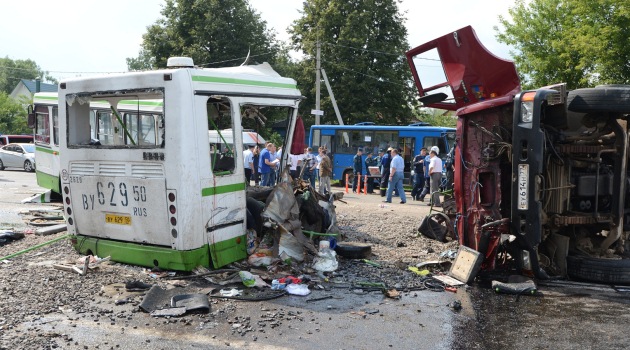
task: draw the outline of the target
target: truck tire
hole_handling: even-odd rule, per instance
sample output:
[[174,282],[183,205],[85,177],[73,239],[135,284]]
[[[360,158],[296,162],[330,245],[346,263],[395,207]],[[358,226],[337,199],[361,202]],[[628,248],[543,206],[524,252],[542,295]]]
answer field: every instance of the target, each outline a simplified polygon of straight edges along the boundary
[[371,245],[363,243],[353,242],[337,242],[337,245],[334,250],[339,255],[345,258],[350,259],[358,259],[369,258],[372,252],[371,249]]
[[578,89],[570,91],[567,98],[567,106],[570,111],[583,113],[594,112],[630,113],[630,85],[602,85],[595,88],[590,88]]
[[593,282],[613,284],[630,284],[630,259],[607,259],[576,256],[567,256],[567,272],[570,277],[576,278]]

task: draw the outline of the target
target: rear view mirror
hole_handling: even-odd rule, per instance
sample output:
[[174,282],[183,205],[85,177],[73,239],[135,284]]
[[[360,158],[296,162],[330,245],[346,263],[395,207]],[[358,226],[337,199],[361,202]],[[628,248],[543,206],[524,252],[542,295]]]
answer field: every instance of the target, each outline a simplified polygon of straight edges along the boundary
[[36,126],[36,114],[34,113],[29,113],[28,115],[27,124],[29,128],[34,129]]

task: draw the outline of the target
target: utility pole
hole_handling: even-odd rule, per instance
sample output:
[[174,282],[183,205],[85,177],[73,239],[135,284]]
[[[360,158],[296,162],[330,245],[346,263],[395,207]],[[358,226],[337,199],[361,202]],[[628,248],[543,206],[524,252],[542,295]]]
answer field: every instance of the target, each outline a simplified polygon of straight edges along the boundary
[[321,78],[320,73],[321,75],[320,48],[321,48],[319,39],[317,40],[316,47],[316,99],[315,103],[316,103],[315,125],[320,125],[320,88]]

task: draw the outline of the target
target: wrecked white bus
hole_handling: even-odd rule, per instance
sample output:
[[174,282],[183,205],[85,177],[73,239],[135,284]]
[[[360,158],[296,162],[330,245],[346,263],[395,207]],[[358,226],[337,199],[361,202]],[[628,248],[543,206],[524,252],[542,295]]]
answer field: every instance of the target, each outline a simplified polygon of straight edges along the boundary
[[[243,150],[242,129],[243,118],[255,118],[257,113],[275,114],[287,117],[287,145],[291,141],[301,95],[294,80],[281,77],[268,64],[214,69],[195,68],[190,58],[170,58],[169,69],[68,80],[60,83],[59,93],[61,182],[64,207],[69,233],[75,236],[73,243],[80,253],[111,257],[115,261],[150,267],[189,271],[197,266],[218,267],[246,258],[246,196],[242,152],[217,155],[212,153],[208,140],[208,130],[232,130],[233,149]],[[118,108],[121,101],[138,101],[142,100],[161,101],[163,111],[159,135],[150,142],[141,139],[124,121]],[[90,104],[107,102],[113,115],[110,143],[92,139],[90,129]]]
[[[628,118],[630,114],[630,85],[607,85],[567,91],[565,83],[522,92],[514,63],[492,55],[482,46],[471,27],[466,27],[426,43],[406,53],[423,102],[426,106],[458,111],[454,185],[456,203],[448,213],[448,220],[443,214],[436,222],[443,227],[427,233],[441,240],[447,235],[453,235],[461,244],[479,251],[483,257],[481,268],[485,271],[515,267],[522,272],[540,278],[571,278],[605,283],[630,284],[629,234],[630,230],[630,203],[628,161]],[[442,80],[433,80],[427,70],[425,57],[439,60],[436,70],[441,72]]]

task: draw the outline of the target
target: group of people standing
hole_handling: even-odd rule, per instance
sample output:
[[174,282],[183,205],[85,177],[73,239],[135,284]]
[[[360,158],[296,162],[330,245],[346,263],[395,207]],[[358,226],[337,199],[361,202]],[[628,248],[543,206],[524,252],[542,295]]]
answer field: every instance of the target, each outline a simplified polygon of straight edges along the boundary
[[428,205],[441,206],[439,194],[439,188],[441,183],[443,166],[442,161],[438,156],[439,152],[439,148],[437,146],[433,146],[427,155],[427,148],[423,147],[419,155],[415,156],[413,160],[414,174],[414,186],[411,192],[411,195],[414,200],[424,201],[425,196],[429,193],[431,193],[431,199]]
[[[319,177],[319,192],[323,194],[329,194],[331,191],[332,162],[328,155],[328,150],[324,147],[319,147],[317,155],[313,155],[311,146],[304,149],[304,153],[299,155],[289,154],[290,175],[294,178],[301,176],[303,180],[309,181],[312,187],[315,188],[315,181]],[[243,153],[246,182],[248,187],[253,179],[256,185],[267,186],[274,186],[277,180],[282,148],[276,150],[275,145],[271,142],[267,142],[264,148],[260,151],[258,146],[251,145]]]
[[269,186],[275,185],[277,177],[277,171],[279,166],[282,149],[276,149],[276,146],[271,142],[267,142],[262,150],[256,145],[249,145],[247,149],[243,152],[244,163],[246,183],[249,187],[251,180],[254,180],[256,185]]
[[[413,160],[414,173],[414,186],[411,192],[412,200],[423,201],[427,194],[431,193],[429,205],[440,206],[439,187],[441,183],[442,171],[442,160],[438,157],[439,149],[437,146],[433,146],[429,152],[424,146],[419,155],[415,156]],[[386,197],[384,203],[391,203],[394,194],[399,195],[401,204],[406,204],[406,197],[403,186],[404,176],[404,160],[400,154],[400,149],[389,147],[387,150],[381,149],[378,157],[373,157],[372,152],[368,152],[365,162],[365,169],[369,172],[369,168],[373,166],[380,166],[381,173],[380,186],[380,193],[382,197]],[[353,180],[352,191],[361,193],[363,173],[363,167],[362,160],[363,150],[359,148],[353,159],[353,174],[356,181]],[[368,176],[368,184],[367,193],[373,193],[373,182]]]

